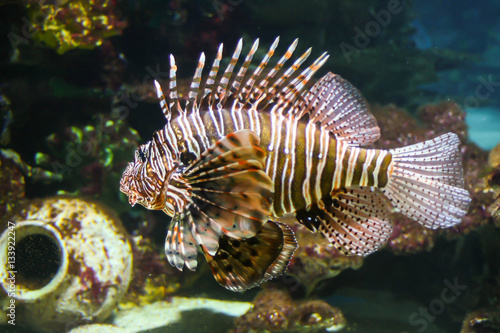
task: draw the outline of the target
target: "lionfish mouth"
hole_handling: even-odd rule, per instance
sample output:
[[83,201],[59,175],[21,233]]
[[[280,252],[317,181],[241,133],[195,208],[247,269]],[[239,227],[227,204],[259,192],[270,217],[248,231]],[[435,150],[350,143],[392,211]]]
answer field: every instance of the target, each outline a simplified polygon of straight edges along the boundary
[[137,191],[123,187],[120,188],[120,189],[122,193],[126,194],[128,197],[130,205],[133,207],[139,200],[140,199],[138,194]]
[[124,172],[120,181],[120,191],[128,196],[130,205],[133,206],[137,203],[138,199],[139,199],[137,191],[133,188],[132,183],[133,182],[131,173],[132,169],[132,167],[129,163],[129,165]]
[[129,204],[133,207],[138,201],[142,201],[138,193],[135,189],[129,187],[130,182],[131,181],[127,182],[123,181],[125,182],[121,182],[120,191],[128,196],[129,202]]
[[128,195],[129,199],[129,202],[132,207],[136,206],[135,205],[138,200],[137,193],[134,191],[129,191]]

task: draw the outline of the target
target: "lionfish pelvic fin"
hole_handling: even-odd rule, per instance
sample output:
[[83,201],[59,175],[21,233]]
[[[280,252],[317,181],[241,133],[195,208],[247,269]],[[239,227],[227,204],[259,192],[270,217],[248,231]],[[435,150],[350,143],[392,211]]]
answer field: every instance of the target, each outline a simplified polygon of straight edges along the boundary
[[217,282],[228,289],[237,292],[241,292],[259,285],[284,273],[293,254],[298,246],[292,231],[289,227],[284,224],[278,222],[268,221],[257,233],[254,237],[243,239],[236,239],[225,236],[221,236],[219,248],[214,255],[210,255],[205,249],[203,252]]

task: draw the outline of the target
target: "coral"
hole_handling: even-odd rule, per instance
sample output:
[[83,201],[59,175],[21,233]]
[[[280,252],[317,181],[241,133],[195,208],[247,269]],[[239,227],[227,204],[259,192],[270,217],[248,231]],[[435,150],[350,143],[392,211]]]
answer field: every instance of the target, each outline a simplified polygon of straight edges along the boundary
[[114,1],[104,0],[90,1],[86,0],[70,1],[66,0],[54,2],[50,2],[35,0],[30,0],[28,3],[30,10],[31,23],[36,32],[35,39],[43,42],[55,49],[60,54],[75,48],[91,49],[102,44],[103,40],[108,37],[119,34],[126,25],[124,21],[120,21],[116,12],[116,6]]
[[133,237],[132,250],[134,255],[133,276],[128,292],[121,303],[121,307],[127,307],[152,303],[159,300],[164,300],[178,290],[181,284],[181,272],[168,264],[161,250],[153,246],[150,239],[139,236]]
[[13,210],[14,206],[20,204],[23,200],[25,193],[26,178],[36,183],[36,182],[43,183],[57,181],[63,179],[58,175],[56,174],[38,167],[32,167],[21,159],[18,153],[10,149],[0,149],[0,217],[8,216]]
[[19,201],[23,199],[25,194],[25,181],[24,176],[21,171],[13,161],[5,157],[4,154],[0,154],[0,216],[4,217],[9,214],[10,215],[14,206],[19,203]]
[[468,213],[464,218],[462,223],[455,228],[462,233],[466,233],[475,228],[488,222],[491,217],[485,208],[489,206],[493,203],[494,199],[492,194],[485,190],[487,187],[486,176],[488,172],[486,170],[488,154],[476,145],[471,143],[469,143],[462,147],[464,171],[464,180],[467,188],[471,194],[472,200]]
[[255,306],[245,314],[235,320],[235,325],[231,332],[235,333],[258,332],[315,332],[334,331],[340,329],[346,325],[346,321],[339,309],[332,307],[324,301],[318,300],[293,301],[290,295],[284,291],[273,289],[265,289],[258,294],[253,302]]
[[487,208],[487,212],[492,216],[494,221],[496,225],[500,227],[500,143],[495,148],[491,150],[488,160],[488,164],[492,169],[488,176],[486,177],[488,186],[485,191],[489,192],[493,192],[494,197],[495,201]]
[[493,168],[500,166],[500,143],[494,147],[490,152],[488,159],[488,165]]
[[[403,108],[399,108],[392,104],[384,106],[376,104],[371,106],[371,110],[378,122],[381,132],[381,139],[374,143],[374,147],[383,149],[387,149],[399,147],[427,140],[448,132],[454,132],[460,137],[461,141],[465,143],[467,138],[467,134],[465,120],[465,113],[455,102],[443,102],[433,105],[425,105],[420,108],[417,113],[417,118]],[[419,122],[424,123],[419,126]]]
[[392,234],[388,241],[387,246],[392,251],[397,254],[408,254],[431,250],[435,244],[435,239],[440,231],[438,231],[426,228],[408,218],[401,214],[395,214],[393,221],[394,223],[394,229]]
[[467,142],[467,127],[465,121],[466,113],[454,102],[446,102],[446,101],[438,104],[426,105],[420,108],[418,112],[418,118],[426,124],[426,135],[434,136],[442,134],[444,132],[452,132],[458,135],[462,143]]
[[0,127],[1,128],[0,133],[0,145],[5,145],[9,143],[10,139],[10,126],[12,122],[12,118],[13,116],[11,108],[11,103],[9,99],[4,95],[0,93],[0,120],[2,125]]
[[[125,121],[114,115],[97,115],[90,125],[80,127],[74,126],[66,128],[62,133],[55,133],[49,136],[46,140],[50,153],[37,153],[36,160],[38,165],[51,169],[56,173],[63,177],[63,182],[58,185],[58,194],[86,195],[98,198],[105,203],[112,205],[121,213],[120,206],[116,204],[116,199],[119,195],[118,183],[127,161],[138,145],[139,136],[135,130],[127,126]],[[129,210],[129,206],[124,203],[122,210]]]
[[[355,269],[360,268],[363,263],[363,257],[357,256],[347,256],[340,254],[331,243],[318,233],[314,233],[302,225],[295,223],[293,227],[299,247],[295,252],[289,265],[287,272],[295,277],[299,282],[305,286],[307,294],[311,293],[318,283],[324,280],[338,275],[342,270],[350,268]],[[284,280],[285,284],[289,285],[290,281]]]
[[[482,301],[480,306],[486,307],[467,314],[463,322],[461,333],[483,333],[496,332],[500,331],[500,268],[498,260],[498,251],[499,237],[498,228],[500,225],[500,145],[497,145],[489,154],[487,164],[484,155],[478,162],[477,167],[483,166],[474,185],[474,200],[471,209],[464,222],[465,223],[473,224],[468,220],[473,220],[493,221],[497,229],[493,228],[486,229],[482,236],[482,247],[486,262],[487,271],[493,276],[489,276],[485,273],[484,281],[480,287],[480,292],[476,292],[476,297],[481,297]],[[496,273],[496,278],[493,277]]]

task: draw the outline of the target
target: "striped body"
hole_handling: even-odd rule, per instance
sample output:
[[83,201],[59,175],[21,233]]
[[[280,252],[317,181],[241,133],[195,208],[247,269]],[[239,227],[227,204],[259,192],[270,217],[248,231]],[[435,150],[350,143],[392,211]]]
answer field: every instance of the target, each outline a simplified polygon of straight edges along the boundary
[[[353,147],[335,139],[330,133],[313,123],[299,120],[293,115],[283,115],[270,112],[259,112],[254,110],[220,111],[215,110],[173,119],[171,124],[173,132],[163,128],[163,131],[176,133],[176,140],[180,145],[179,151],[185,150],[184,155],[194,159],[225,135],[244,129],[253,130],[261,138],[261,146],[267,150],[265,170],[274,183],[273,216],[278,217],[307,207],[338,189],[353,186],[367,186],[384,187],[388,179],[388,170],[391,160],[391,155],[388,151]],[[187,165],[190,160],[183,160]]]

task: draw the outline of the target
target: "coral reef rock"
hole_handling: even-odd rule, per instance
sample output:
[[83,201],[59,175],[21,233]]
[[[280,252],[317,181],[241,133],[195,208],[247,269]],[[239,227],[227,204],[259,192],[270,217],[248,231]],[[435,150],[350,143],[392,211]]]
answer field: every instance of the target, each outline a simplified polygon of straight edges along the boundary
[[25,179],[23,173],[11,159],[7,158],[2,154],[0,152],[0,216],[4,217],[12,212],[13,207],[23,199],[25,194]]
[[132,248],[134,261],[133,264],[133,279],[131,280],[129,289],[120,305],[129,305],[133,307],[139,305],[148,304],[164,300],[170,296],[179,289],[184,280],[185,276],[178,270],[167,263],[163,250],[155,246],[151,243],[151,239],[138,235],[133,237]]
[[86,0],[70,1],[66,0],[54,2],[50,2],[33,0],[27,2],[30,9],[30,21],[33,27],[36,32],[34,36],[37,40],[41,41],[53,48],[60,54],[75,48],[91,49],[102,44],[104,38],[119,34],[126,25],[124,21],[119,20],[116,13],[116,2],[104,0],[90,1]]
[[490,173],[487,177],[488,191],[493,193],[495,200],[495,202],[491,204],[487,210],[489,214],[491,214],[496,225],[500,227],[500,143],[495,148],[491,150],[488,161],[489,167],[493,168]]
[[267,332],[323,332],[325,331],[332,332],[340,330],[346,325],[346,321],[339,309],[331,307],[328,303],[318,300],[293,301],[290,295],[284,291],[272,289],[265,289],[258,294],[254,301],[254,307],[241,317],[235,320],[235,326],[230,333]]

